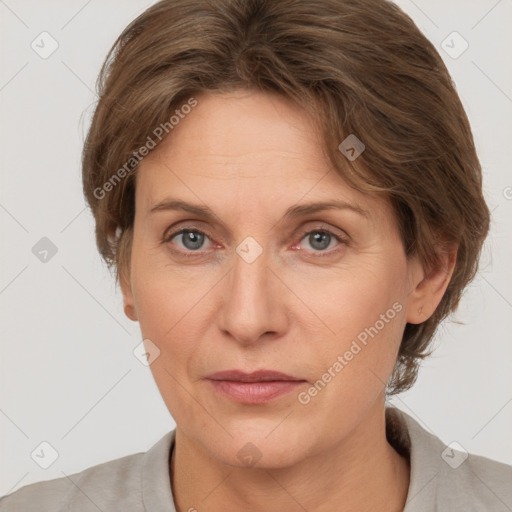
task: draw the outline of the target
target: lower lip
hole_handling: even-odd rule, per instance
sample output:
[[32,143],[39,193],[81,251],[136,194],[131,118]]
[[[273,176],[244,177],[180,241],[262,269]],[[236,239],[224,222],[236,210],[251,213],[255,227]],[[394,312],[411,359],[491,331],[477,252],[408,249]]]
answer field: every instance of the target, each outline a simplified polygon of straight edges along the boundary
[[254,382],[224,381],[220,380],[209,380],[217,392],[239,402],[249,404],[263,404],[292,391],[303,385],[305,381],[276,381]]

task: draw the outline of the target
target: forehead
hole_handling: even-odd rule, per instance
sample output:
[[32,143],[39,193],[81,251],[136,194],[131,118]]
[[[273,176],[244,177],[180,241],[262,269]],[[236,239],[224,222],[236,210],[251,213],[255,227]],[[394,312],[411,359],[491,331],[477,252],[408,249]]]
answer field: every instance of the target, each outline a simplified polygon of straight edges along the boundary
[[182,118],[169,135],[140,163],[137,179],[137,200],[146,211],[170,194],[194,202],[230,204],[239,209],[256,211],[271,204],[288,208],[293,203],[316,200],[321,201],[337,200],[355,203],[373,203],[372,208],[378,207],[376,200],[353,189],[343,180],[324,154],[322,140],[313,122],[304,111],[289,100],[277,95],[250,91],[226,94],[203,94],[196,97],[198,104],[190,113]]
[[150,155],[146,160],[156,158],[186,160],[190,165],[208,163],[208,170],[222,170],[222,175],[227,176],[231,173],[242,176],[256,169],[261,173],[268,170],[261,165],[275,161],[299,159],[315,162],[316,166],[322,163],[322,154],[320,140],[308,115],[287,99],[278,95],[249,91],[240,91],[227,94],[202,94],[197,97],[198,104],[192,111],[180,120],[169,135]]

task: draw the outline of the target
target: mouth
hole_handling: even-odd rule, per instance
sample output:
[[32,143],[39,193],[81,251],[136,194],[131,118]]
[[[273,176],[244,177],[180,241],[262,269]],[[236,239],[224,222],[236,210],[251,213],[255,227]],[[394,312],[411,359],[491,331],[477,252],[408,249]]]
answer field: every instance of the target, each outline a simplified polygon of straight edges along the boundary
[[230,370],[228,371],[218,372],[207,376],[206,380],[210,382],[215,391],[221,395],[240,403],[251,404],[263,404],[282,396],[294,390],[308,382],[305,379],[270,370],[260,370],[248,373],[237,370]]

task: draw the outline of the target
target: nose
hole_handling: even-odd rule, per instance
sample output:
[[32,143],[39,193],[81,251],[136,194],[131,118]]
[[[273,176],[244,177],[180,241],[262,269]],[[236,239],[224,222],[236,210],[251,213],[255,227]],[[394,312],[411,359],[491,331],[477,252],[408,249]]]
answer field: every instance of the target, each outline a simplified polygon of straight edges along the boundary
[[221,330],[241,344],[248,345],[258,342],[263,336],[279,338],[287,330],[288,320],[284,301],[285,289],[282,283],[269,268],[269,262],[265,251],[254,261],[249,262],[235,252],[233,267],[225,278],[222,290],[221,308],[217,316],[218,325]]

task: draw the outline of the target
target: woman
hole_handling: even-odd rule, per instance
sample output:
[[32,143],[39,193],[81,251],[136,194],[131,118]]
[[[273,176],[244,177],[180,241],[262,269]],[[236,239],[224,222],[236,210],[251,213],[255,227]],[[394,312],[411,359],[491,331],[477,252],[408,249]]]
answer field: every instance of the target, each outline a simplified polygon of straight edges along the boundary
[[379,0],[223,0],[165,0],[155,4],[130,24],[117,40],[101,71],[99,100],[83,152],[83,190],[95,218],[97,245],[103,257],[115,269],[127,317],[140,323],[148,361],[159,390],[177,426],[148,451],[101,464],[65,478],[28,485],[0,500],[0,510],[297,511],[346,511],[511,510],[511,467],[445,446],[408,415],[386,404],[386,398],[412,386],[437,326],[457,306],[463,290],[476,273],[480,251],[489,227],[489,212],[482,195],[481,171],[467,118],[441,57],[408,17],[393,4]]

